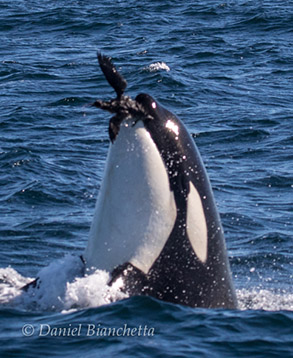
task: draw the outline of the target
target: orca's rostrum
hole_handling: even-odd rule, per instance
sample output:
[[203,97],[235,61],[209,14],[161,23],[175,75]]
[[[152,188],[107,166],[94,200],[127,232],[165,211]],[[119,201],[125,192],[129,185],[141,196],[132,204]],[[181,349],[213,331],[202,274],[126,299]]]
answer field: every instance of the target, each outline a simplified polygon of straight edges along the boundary
[[148,94],[139,94],[134,100],[124,95],[127,83],[112,63],[109,57],[98,54],[99,64],[106,78],[117,94],[116,98],[107,102],[100,100],[95,101],[94,106],[108,111],[114,114],[109,123],[109,136],[111,141],[101,188],[98,197],[88,243],[83,256],[87,267],[108,270],[111,274],[110,285],[119,278],[123,279],[125,291],[130,295],[148,295],[167,301],[195,307],[226,308],[236,308],[237,302],[231,275],[223,231],[208,177],[199,153],[193,140],[182,122],[173,114],[164,108]]

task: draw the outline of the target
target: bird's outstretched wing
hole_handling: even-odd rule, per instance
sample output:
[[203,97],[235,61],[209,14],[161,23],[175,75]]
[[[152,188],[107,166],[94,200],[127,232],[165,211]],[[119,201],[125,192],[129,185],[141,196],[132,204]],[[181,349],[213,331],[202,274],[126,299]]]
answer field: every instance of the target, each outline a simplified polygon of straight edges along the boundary
[[120,98],[123,94],[127,86],[127,82],[126,81],[121,74],[120,74],[112,63],[110,58],[107,56],[103,55],[100,53],[98,53],[98,59],[101,69],[110,85],[112,86],[115,91],[117,95],[117,98]]

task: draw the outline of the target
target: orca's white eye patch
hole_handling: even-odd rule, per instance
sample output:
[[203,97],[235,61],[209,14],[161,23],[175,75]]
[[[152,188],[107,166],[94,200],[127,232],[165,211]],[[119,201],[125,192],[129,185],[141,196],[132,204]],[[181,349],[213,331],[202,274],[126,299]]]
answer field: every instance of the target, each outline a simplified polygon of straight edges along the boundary
[[193,249],[195,253],[201,262],[205,263],[207,259],[208,240],[207,231],[207,225],[202,203],[199,193],[190,181],[190,189],[189,194],[187,200],[187,234]]

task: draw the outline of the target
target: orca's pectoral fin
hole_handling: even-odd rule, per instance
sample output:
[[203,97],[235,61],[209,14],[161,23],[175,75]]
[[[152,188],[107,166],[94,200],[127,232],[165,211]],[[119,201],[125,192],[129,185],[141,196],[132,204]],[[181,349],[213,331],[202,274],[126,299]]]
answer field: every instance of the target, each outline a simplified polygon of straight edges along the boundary
[[20,289],[26,292],[30,289],[28,288],[39,288],[40,280],[38,276],[36,279],[27,284]]
[[118,266],[112,271],[111,275],[111,279],[108,285],[112,285],[120,278],[122,278],[124,283],[123,291],[130,293],[132,295],[139,295],[146,294],[148,287],[148,279],[146,275],[140,270],[128,262]]
[[111,58],[102,54],[98,52],[98,58],[99,64],[103,73],[104,73],[105,77],[109,83],[113,88],[117,94],[117,98],[121,98],[127,86],[127,82],[126,81],[123,77],[117,70],[116,68],[111,61]]

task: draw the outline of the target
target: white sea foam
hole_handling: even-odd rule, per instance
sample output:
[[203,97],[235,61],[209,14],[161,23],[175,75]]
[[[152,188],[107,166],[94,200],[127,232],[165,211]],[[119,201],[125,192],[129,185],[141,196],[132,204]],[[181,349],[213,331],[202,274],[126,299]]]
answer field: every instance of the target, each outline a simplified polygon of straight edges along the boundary
[[21,287],[25,286],[28,283],[32,281],[32,278],[27,277],[27,278],[22,276],[16,271],[12,268],[10,267],[6,267],[8,268],[0,268],[0,304],[6,304],[12,302],[15,298],[21,294]]
[[[126,294],[122,292],[123,282],[118,280],[114,285],[110,286],[108,284],[110,276],[108,272],[100,270],[94,270],[83,275],[83,265],[79,257],[68,255],[62,259],[54,261],[48,266],[40,270],[37,276],[39,277],[39,288],[31,288],[26,292],[22,290],[23,286],[32,281],[32,278],[20,275],[17,271],[10,267],[0,269],[0,304],[6,306],[12,307],[24,310],[55,311],[66,313],[71,312],[74,310],[96,307],[127,298]],[[244,310],[249,309],[256,310],[260,309],[269,311],[288,310],[293,310],[293,294],[282,290],[275,292],[265,289],[256,289],[258,288],[246,289],[237,289],[237,296],[239,304],[239,309]]]
[[124,282],[118,280],[114,285],[110,286],[107,284],[110,276],[106,271],[98,270],[94,270],[83,275],[83,265],[79,257],[68,255],[62,259],[53,262],[48,266],[40,270],[38,274],[38,288],[30,288],[26,291],[21,290],[23,286],[32,281],[32,278],[27,278],[22,276],[16,271],[10,267],[4,269],[0,269],[0,304],[27,310],[56,311],[61,311],[65,313],[73,310],[99,306],[128,297],[120,291]]
[[146,66],[146,70],[150,71],[151,72],[155,72],[161,70],[170,71],[170,67],[164,62],[157,62],[150,64],[147,68]]
[[253,289],[241,289],[236,291],[238,300],[239,308],[242,310],[250,309],[255,310],[261,309],[262,310],[271,311],[288,310],[293,311],[293,294],[285,291],[287,290],[280,290],[276,292],[273,292],[267,289],[261,289],[255,288]]

